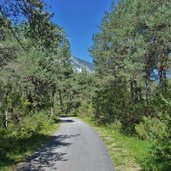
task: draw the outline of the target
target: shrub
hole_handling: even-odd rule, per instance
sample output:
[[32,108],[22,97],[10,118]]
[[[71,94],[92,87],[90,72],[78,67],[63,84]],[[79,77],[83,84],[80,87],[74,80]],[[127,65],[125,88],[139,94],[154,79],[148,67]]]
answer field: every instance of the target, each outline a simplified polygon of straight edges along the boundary
[[21,120],[18,125],[11,123],[9,126],[8,131],[9,129],[12,135],[12,136],[17,137],[19,139],[26,139],[30,137],[34,134],[38,132],[40,132],[48,126],[48,125],[53,121],[49,119],[47,114],[43,113],[38,113],[33,115],[27,116],[21,119]]
[[158,137],[155,142],[155,146],[153,148],[153,152],[154,162],[153,160],[154,166],[156,166],[158,170],[171,170],[171,118],[168,114],[167,116],[167,121],[168,121],[167,123],[166,134],[161,137]]
[[83,102],[82,103],[77,112],[78,115],[81,116],[90,116],[90,117],[94,115],[94,109],[91,103],[89,103],[85,101]]
[[121,131],[122,129],[122,123],[118,120],[115,121],[115,122],[110,125],[110,127],[114,130]]
[[150,118],[152,117],[143,117],[143,121],[139,124],[135,126],[135,129],[140,138],[145,139],[152,140],[156,140],[157,138],[161,138],[167,134],[167,127],[166,123],[160,120],[160,119],[156,117]]
[[171,136],[169,135],[164,137],[163,138],[158,140],[154,148],[153,157],[154,155],[154,162],[157,167],[161,170],[171,170]]
[[146,118],[146,124],[147,122],[149,126],[150,125],[146,131],[148,135],[153,135],[152,137],[154,140],[154,145],[152,149],[152,156],[153,156],[152,160],[148,162],[148,167],[149,165],[150,170],[158,170],[167,171],[171,170],[171,107],[170,92],[167,93],[163,95],[160,94],[156,95],[156,96],[153,101],[158,118]]
[[52,122],[56,123],[60,122],[60,117],[55,115],[51,117]]

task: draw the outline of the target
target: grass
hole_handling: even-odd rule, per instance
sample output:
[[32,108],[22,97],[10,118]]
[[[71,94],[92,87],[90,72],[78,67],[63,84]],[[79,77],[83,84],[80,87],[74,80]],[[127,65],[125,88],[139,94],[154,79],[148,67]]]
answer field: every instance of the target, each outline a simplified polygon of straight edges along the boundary
[[118,130],[117,130],[112,127],[108,127],[96,124],[96,123],[89,118],[80,118],[82,119],[90,125],[94,127],[97,131],[104,141],[105,143],[114,165],[117,171],[132,171],[147,170],[146,167],[146,162],[151,159],[150,148],[151,150],[152,144],[152,143],[148,141],[144,141],[132,136],[127,136],[123,134]]
[[[15,170],[15,166],[19,163],[22,162],[31,155],[32,155],[34,151],[35,151],[39,148],[45,143],[46,143],[49,138],[51,138],[53,133],[58,129],[59,125],[59,123],[49,122],[45,122],[44,120],[44,126],[43,126],[37,131],[31,132],[29,136],[28,136],[27,132],[26,134],[23,133],[22,137],[17,136],[20,134],[15,134],[17,131],[16,132],[9,128],[9,130],[2,131],[1,129],[0,134],[1,138],[0,141],[0,171],[10,171]],[[30,125],[31,128],[34,125]],[[28,128],[27,126],[27,130],[29,130]]]

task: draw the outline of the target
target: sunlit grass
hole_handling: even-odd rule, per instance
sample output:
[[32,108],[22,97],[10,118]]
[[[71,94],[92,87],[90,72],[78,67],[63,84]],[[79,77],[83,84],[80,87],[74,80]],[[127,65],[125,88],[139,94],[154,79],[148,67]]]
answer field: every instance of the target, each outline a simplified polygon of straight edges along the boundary
[[150,150],[152,146],[152,143],[148,141],[144,141],[139,139],[136,137],[124,135],[124,134],[117,130],[115,130],[111,127],[107,127],[105,126],[99,125],[94,122],[89,118],[80,118],[82,119],[95,128],[104,141],[105,143],[114,165],[116,169],[116,171],[132,171],[145,170],[146,164],[147,161],[151,159],[151,155]]

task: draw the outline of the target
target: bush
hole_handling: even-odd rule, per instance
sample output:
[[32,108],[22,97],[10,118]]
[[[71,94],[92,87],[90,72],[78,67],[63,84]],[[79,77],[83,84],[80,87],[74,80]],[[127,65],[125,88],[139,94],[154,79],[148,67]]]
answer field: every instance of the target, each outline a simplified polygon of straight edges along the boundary
[[153,148],[153,152],[154,162],[153,160],[154,165],[154,167],[155,165],[158,170],[171,170],[171,118],[168,114],[167,117],[167,122],[166,135],[165,133],[162,137],[158,137],[155,142],[155,146]]
[[158,118],[154,117],[153,118],[149,117],[143,117],[143,121],[139,124],[135,126],[135,129],[140,138],[145,139],[151,140],[155,140],[159,138],[161,138],[167,134],[167,127],[166,123],[162,121]]
[[26,139],[30,137],[37,132],[40,132],[48,126],[48,125],[53,121],[49,119],[47,114],[43,113],[38,113],[40,114],[36,114],[28,116],[27,116],[21,119],[21,121],[17,125],[12,123],[10,124],[8,129],[11,133],[11,135],[18,138],[19,139]]
[[55,116],[55,115],[51,117],[52,122],[56,123],[60,122],[60,117],[59,116]]
[[81,105],[78,110],[77,113],[79,116],[87,116],[85,117],[89,116],[87,117],[91,116],[90,117],[94,116],[94,109],[91,103],[85,102],[85,101],[81,103]]
[[20,118],[20,122],[16,124],[12,122],[9,123],[9,125],[8,129],[0,128],[0,170],[7,170],[3,168],[17,164],[15,163],[22,160],[34,151],[47,141],[50,137],[50,133],[56,126],[52,125],[53,121],[48,117],[47,112],[43,112],[45,113],[40,113],[24,117],[25,118]]
[[94,98],[93,99],[93,106],[95,110],[95,117],[98,122],[106,124],[114,122],[116,120],[120,120],[125,113],[127,107],[129,102],[129,93],[125,91],[126,88],[124,83],[122,82],[118,83],[117,80],[113,80],[111,77],[107,78],[106,77],[105,84],[101,84],[99,89],[95,94]]
[[121,131],[122,129],[122,123],[118,120],[115,121],[115,122],[110,125],[110,127],[114,130]]
[[154,148],[154,152],[153,153],[155,166],[161,170],[171,170],[171,135],[170,135],[163,137],[164,138],[158,140]]
[[139,126],[138,128],[140,129],[136,132],[144,130],[145,130],[148,136],[152,137],[154,141],[154,145],[152,149],[152,156],[153,156],[152,160],[148,162],[148,167],[149,165],[150,170],[158,170],[167,171],[171,170],[171,107],[170,92],[166,93],[168,94],[162,95],[160,94],[156,95],[153,101],[158,118],[147,118],[145,119],[146,125],[148,125],[148,127],[146,127],[146,131],[144,128],[145,127],[141,125],[141,130]]

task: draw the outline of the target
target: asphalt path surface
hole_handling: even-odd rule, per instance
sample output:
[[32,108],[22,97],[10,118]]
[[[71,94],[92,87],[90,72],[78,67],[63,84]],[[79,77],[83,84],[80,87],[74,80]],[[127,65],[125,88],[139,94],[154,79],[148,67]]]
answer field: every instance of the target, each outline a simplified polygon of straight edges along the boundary
[[58,131],[49,139],[48,143],[44,145],[41,149],[28,159],[28,161],[17,166],[17,171],[115,171],[114,167],[103,142],[95,130],[79,119],[75,118],[65,117],[67,118],[61,118],[62,122],[63,122],[60,127]]

